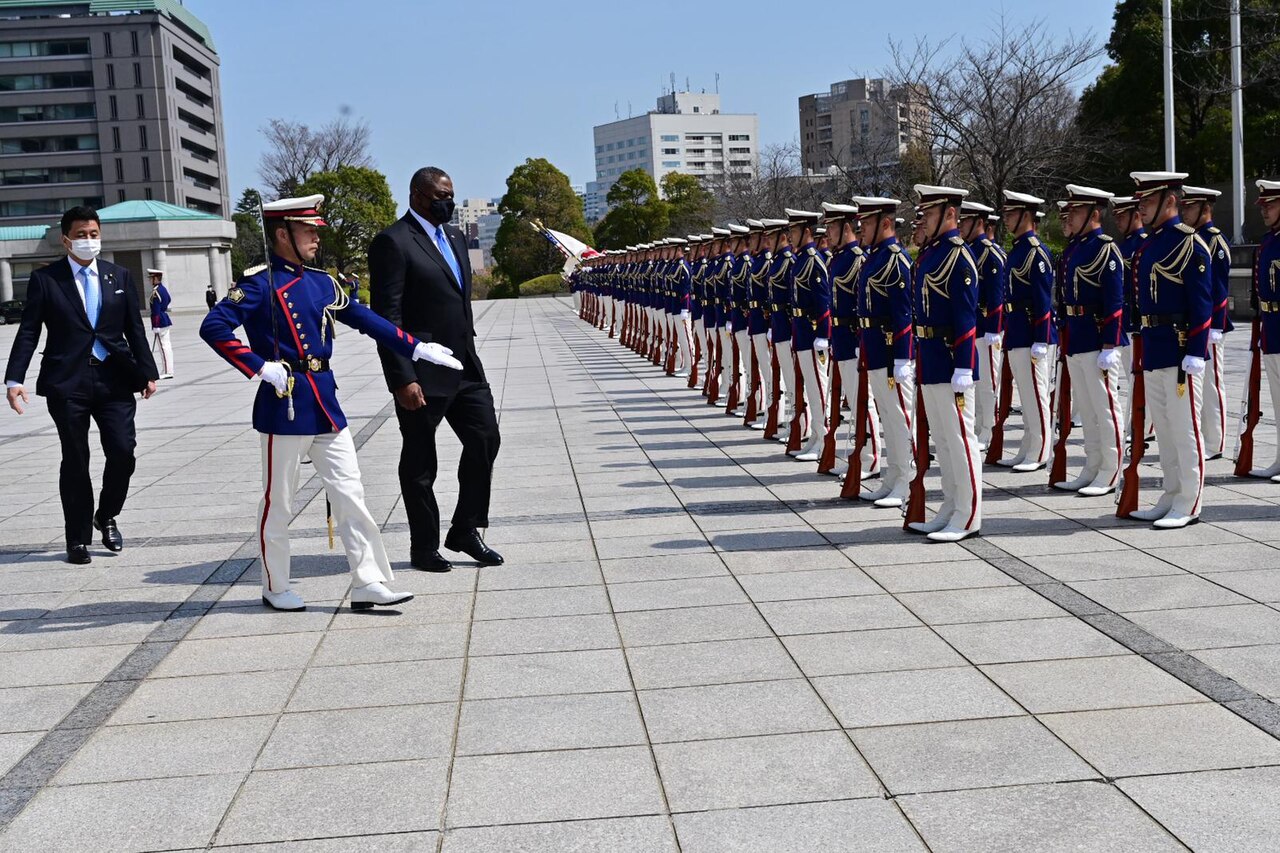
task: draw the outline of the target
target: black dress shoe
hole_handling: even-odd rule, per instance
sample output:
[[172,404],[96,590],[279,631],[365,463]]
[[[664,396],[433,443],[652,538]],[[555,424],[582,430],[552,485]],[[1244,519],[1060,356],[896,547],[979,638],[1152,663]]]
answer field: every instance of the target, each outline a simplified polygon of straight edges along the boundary
[[91,563],[91,558],[87,546],[82,544],[67,546],[67,555],[66,560],[68,563],[80,565]]
[[94,527],[102,532],[102,544],[109,550],[115,552],[121,551],[123,547],[123,538],[119,530],[114,518],[101,521],[95,517],[94,522]]
[[483,565],[499,565],[504,563],[503,557],[484,543],[476,529],[472,528],[467,530],[451,529],[445,540],[445,548],[467,554]]
[[444,573],[451,570],[452,564],[436,550],[429,554],[411,553],[411,566],[424,571]]

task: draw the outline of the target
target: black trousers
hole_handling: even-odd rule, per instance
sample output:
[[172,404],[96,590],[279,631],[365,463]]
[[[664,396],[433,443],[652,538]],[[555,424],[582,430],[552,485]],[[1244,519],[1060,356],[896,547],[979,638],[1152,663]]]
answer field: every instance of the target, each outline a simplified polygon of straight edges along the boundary
[[403,441],[399,465],[399,478],[410,530],[411,552],[428,553],[440,547],[440,514],[433,490],[438,468],[435,433],[442,420],[447,422],[462,443],[462,451],[458,468],[459,494],[451,524],[458,528],[487,528],[493,466],[499,450],[500,434],[489,383],[464,378],[453,396],[445,397],[427,397],[424,407],[411,411],[397,406],[396,412]]
[[60,438],[62,455],[59,484],[67,545],[88,544],[94,540],[94,499],[90,470],[89,424],[91,418],[98,426],[105,462],[102,485],[97,504],[99,518],[107,519],[115,518],[122,510],[135,466],[136,433],[135,428],[136,398],[130,391],[121,389],[102,365],[86,365],[84,380],[77,391],[68,396],[51,395],[46,400]]

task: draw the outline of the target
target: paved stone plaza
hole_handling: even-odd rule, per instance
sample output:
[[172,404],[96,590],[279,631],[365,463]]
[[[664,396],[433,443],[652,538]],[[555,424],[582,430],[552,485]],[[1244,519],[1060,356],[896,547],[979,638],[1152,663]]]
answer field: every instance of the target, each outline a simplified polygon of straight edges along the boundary
[[[565,298],[480,304],[478,331],[504,434],[489,538],[507,565],[435,575],[412,571],[395,470],[400,439],[372,341],[342,329],[336,358],[343,401],[360,445],[366,493],[399,570],[395,584],[419,595],[399,612],[351,613],[345,558],[326,547],[323,493],[307,468],[294,524],[297,586],[310,606],[306,614],[271,613],[259,605],[255,515],[259,489],[259,441],[247,423],[254,388],[197,340],[198,315],[176,316],[177,378],[139,408],[139,468],[121,525],[127,548],[115,556],[96,546],[92,566],[63,564],[57,440],[41,400],[24,417],[0,413],[0,819],[0,850],[523,851],[1260,851],[1280,849],[1280,485],[1232,479],[1230,461],[1210,463],[1203,524],[1167,533],[1115,519],[1112,501],[1050,492],[1042,475],[987,469],[985,536],[959,544],[932,544],[902,532],[899,513],[836,500],[837,480],[821,477],[578,319]],[[1230,336],[1233,412],[1239,401],[1247,329]],[[442,471],[452,471],[458,443],[444,430]],[[438,490],[447,517],[457,486],[447,475]],[[1154,501],[1157,468],[1146,466],[1144,501]]]

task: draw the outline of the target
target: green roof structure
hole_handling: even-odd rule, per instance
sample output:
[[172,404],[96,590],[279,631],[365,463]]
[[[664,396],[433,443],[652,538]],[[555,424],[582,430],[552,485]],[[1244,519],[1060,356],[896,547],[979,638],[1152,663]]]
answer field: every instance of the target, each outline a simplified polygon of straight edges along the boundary
[[131,200],[98,209],[101,222],[105,223],[147,221],[199,220],[220,220],[219,216],[154,200]]

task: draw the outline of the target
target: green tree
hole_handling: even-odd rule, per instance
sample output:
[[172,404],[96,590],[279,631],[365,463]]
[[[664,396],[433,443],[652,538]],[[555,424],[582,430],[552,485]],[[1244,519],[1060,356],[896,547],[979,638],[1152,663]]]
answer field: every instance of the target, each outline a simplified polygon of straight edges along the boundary
[[[1089,178],[1101,185],[1126,192],[1131,170],[1163,168],[1162,20],[1160,0],[1119,0],[1107,49],[1111,62],[1082,94],[1078,122],[1098,142]],[[1230,42],[1227,0],[1173,0],[1175,145],[1178,170],[1189,172],[1196,183],[1228,181],[1231,173],[1230,130]],[[1280,164],[1280,12],[1277,0],[1241,0],[1246,173],[1273,173]]]
[[[570,235],[590,245],[592,239],[590,230],[586,224],[581,200],[571,187],[568,177],[544,158],[530,158],[514,169],[507,181],[507,191],[498,205],[503,218],[495,237],[493,252],[497,274],[508,282],[517,283],[560,270],[564,263],[564,256],[531,226],[536,219],[547,227]],[[490,291],[491,297],[504,292],[500,287]]]
[[321,249],[315,265],[348,270],[355,265],[363,266],[369,244],[377,233],[396,220],[397,208],[386,178],[380,171],[362,166],[341,166],[332,171],[316,173],[298,188],[301,195],[320,193],[326,197],[321,212],[328,227],[320,229]]
[[669,219],[668,230],[669,236],[684,236],[691,233],[699,233],[710,228],[712,224],[714,205],[714,197],[696,176],[669,172],[661,178],[661,191],[669,207]]
[[652,177],[642,169],[632,169],[622,174],[609,190],[607,199],[611,209],[596,227],[596,237],[600,248],[622,248],[630,244],[650,242],[664,235],[670,223],[670,206],[659,196],[657,186]]
[[245,269],[262,263],[264,259],[262,233],[259,217],[260,196],[257,190],[247,187],[236,204],[232,220],[236,228],[236,235],[231,246],[231,259],[233,279],[237,280],[242,276]]

